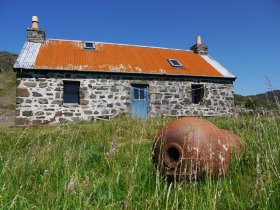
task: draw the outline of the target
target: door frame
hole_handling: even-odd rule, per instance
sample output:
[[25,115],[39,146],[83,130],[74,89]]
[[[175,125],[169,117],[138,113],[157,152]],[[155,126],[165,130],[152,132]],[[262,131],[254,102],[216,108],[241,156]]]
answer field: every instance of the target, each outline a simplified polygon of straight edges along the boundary
[[[135,99],[134,98],[134,88],[138,86],[140,86],[144,87],[144,97],[145,103],[147,107],[145,114],[145,118],[144,116],[143,119],[147,119],[149,114],[149,107],[150,109],[149,104],[149,84],[145,83],[131,83],[130,86],[131,105],[131,117],[134,118],[138,118],[138,117],[133,117],[133,107]],[[139,119],[140,118],[142,117],[139,117]]]

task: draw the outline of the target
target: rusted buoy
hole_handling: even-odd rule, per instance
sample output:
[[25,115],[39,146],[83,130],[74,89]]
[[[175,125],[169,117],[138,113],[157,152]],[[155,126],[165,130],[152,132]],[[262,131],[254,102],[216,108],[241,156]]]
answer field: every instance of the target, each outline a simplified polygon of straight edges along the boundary
[[186,178],[193,179],[200,178],[205,175],[216,176],[224,175],[228,168],[229,168],[231,155],[230,146],[224,132],[209,121],[196,117],[184,117],[175,120],[166,125],[159,133],[154,142],[152,159],[155,166],[165,175],[170,179],[181,179]]
[[231,151],[231,153],[235,156],[237,156],[241,154],[244,149],[244,145],[241,139],[236,135],[228,131],[229,130],[220,129],[224,134],[224,136],[226,139],[230,147]]

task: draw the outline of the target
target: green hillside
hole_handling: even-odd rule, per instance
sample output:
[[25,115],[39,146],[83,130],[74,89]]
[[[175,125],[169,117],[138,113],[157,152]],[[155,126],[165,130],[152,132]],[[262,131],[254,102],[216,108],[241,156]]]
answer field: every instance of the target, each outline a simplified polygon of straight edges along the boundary
[[16,59],[17,55],[15,54],[10,53],[5,51],[0,51],[0,72],[8,71],[12,69]]
[[14,71],[13,70],[13,65],[15,61],[16,57],[16,55],[6,52],[1,52],[0,50],[0,124],[11,125],[13,124],[15,112],[15,100],[16,90],[15,92],[16,86],[16,76]]
[[14,109],[15,105],[15,95],[16,79],[15,74],[13,70],[13,65],[15,61],[16,57],[16,55],[6,52],[4,52],[0,51],[0,101],[1,101],[0,105],[0,109]]
[[235,102],[237,106],[242,106],[246,107],[246,105],[254,103],[257,106],[254,108],[260,108],[262,107],[270,110],[271,109],[279,109],[280,101],[280,90],[272,90],[265,93],[254,95],[244,96],[236,94],[235,97]]

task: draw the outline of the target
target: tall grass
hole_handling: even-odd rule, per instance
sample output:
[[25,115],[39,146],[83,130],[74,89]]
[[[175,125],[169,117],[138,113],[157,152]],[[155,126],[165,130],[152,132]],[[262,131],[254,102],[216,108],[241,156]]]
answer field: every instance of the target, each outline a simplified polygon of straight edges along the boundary
[[151,164],[151,151],[154,138],[161,127],[168,123],[171,119],[132,120],[127,118],[118,118],[111,121],[86,122],[48,127],[23,129],[16,129],[0,128],[0,208],[5,209],[279,209],[280,205],[280,118],[248,117],[240,117],[238,118],[207,118],[221,128],[231,130],[243,139],[246,148],[242,155],[232,160],[231,167],[225,177],[213,179],[207,179],[196,182],[190,182],[186,181],[169,184],[156,172]]

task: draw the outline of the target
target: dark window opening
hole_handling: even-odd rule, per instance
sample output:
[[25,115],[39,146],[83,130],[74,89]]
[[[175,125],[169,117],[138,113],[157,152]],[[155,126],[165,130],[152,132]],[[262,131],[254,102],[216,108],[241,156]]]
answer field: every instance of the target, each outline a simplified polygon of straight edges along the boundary
[[192,103],[195,104],[200,104],[198,103],[202,102],[204,95],[204,86],[202,85],[193,85],[191,86],[192,90]]
[[79,104],[80,100],[79,93],[80,86],[80,82],[74,81],[64,81],[63,88],[64,86],[63,99],[63,103],[72,103]]
[[178,60],[174,59],[168,59],[168,61],[171,65],[173,67],[183,67],[183,66]]
[[134,100],[144,100],[145,98],[145,92],[146,86],[140,85],[133,85],[134,91],[133,89],[134,93],[133,91],[134,98],[133,96]]
[[95,48],[96,48],[94,43],[92,42],[85,42],[84,45],[84,49],[90,49],[95,50]]

